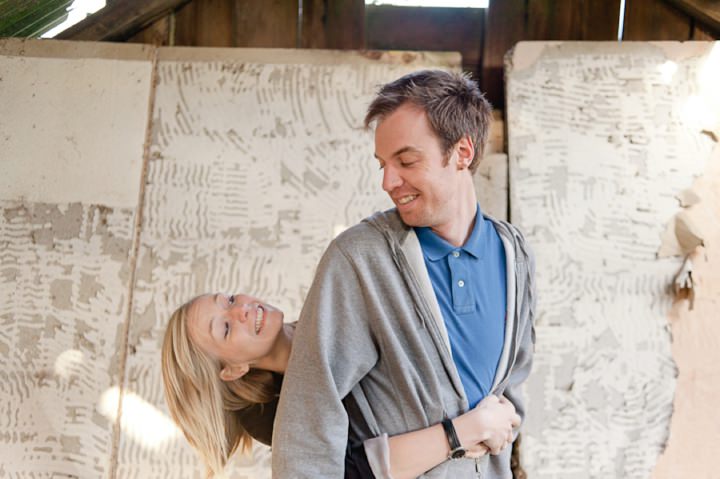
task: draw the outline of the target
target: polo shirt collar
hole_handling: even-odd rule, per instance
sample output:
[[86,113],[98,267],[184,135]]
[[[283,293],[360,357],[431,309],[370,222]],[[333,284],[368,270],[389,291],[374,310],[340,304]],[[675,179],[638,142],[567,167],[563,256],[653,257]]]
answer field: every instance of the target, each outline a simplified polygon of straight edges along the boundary
[[453,251],[459,249],[478,259],[482,259],[482,235],[484,220],[479,204],[477,206],[473,229],[465,244],[461,247],[457,248],[432,231],[430,227],[416,227],[415,230],[424,253],[430,261],[436,261],[445,257]]

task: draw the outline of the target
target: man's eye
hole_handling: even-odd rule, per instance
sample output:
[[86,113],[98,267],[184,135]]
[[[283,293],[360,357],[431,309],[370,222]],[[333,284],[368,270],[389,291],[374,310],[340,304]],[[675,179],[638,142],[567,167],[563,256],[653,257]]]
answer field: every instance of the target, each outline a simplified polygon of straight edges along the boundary
[[229,297],[228,295],[228,302],[230,305],[234,304],[235,298],[235,296],[234,295],[230,295]]
[[403,161],[402,163],[401,161],[401,166],[406,167],[413,165],[416,162],[414,161]]

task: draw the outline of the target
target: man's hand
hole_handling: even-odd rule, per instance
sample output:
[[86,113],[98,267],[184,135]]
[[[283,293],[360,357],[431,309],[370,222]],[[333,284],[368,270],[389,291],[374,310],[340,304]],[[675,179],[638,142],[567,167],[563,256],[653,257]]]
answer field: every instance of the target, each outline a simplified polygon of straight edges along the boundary
[[480,443],[466,448],[466,453],[465,457],[475,459],[473,458],[478,458],[483,456],[487,454],[490,450],[482,443]]
[[[512,442],[513,428],[519,426],[521,419],[516,413],[513,404],[505,398],[489,395],[480,402],[475,408],[460,416],[454,421],[461,443],[474,445],[473,452],[478,445],[478,454],[482,455],[488,452],[494,455],[498,454]],[[483,445],[486,452],[480,452]]]

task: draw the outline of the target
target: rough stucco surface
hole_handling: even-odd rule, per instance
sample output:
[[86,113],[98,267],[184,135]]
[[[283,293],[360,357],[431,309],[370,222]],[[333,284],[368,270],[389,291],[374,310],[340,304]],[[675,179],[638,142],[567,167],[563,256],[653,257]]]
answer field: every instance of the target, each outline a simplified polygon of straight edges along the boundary
[[[361,129],[362,116],[376,86],[420,67],[458,68],[460,56],[411,53],[364,56],[356,53],[205,49],[158,49],[158,70],[152,71],[153,50],[87,42],[0,41],[1,95],[5,109],[0,124],[3,169],[0,226],[0,357],[4,364],[0,378],[0,477],[200,477],[204,472],[197,458],[168,418],[160,378],[159,355],[162,332],[172,309],[199,292],[243,290],[282,306],[289,321],[297,316],[320,254],[336,234],[375,210],[389,206],[372,153],[372,135]],[[504,218],[506,207],[506,156],[494,153],[482,166],[477,181],[487,212]],[[249,456],[235,458],[231,477],[269,477],[269,449],[260,446]],[[152,100],[148,169],[143,169],[143,142]],[[132,231],[139,210],[143,220],[139,232]],[[120,436],[112,435],[115,423],[120,424]],[[136,238],[140,241],[137,259],[133,245]],[[158,89],[149,88],[155,77]]]
[[648,478],[667,440],[676,378],[668,321],[672,298],[668,291],[683,258],[657,258],[661,234],[678,207],[677,195],[693,183],[693,179],[703,171],[714,146],[713,139],[688,123],[686,104],[700,90],[697,77],[713,43],[666,44],[520,43],[508,60],[508,108],[511,218],[525,233],[537,254],[538,317],[534,371],[525,387],[529,411],[523,441],[525,465],[534,478]]
[[[287,321],[297,318],[317,263],[328,242],[341,231],[376,210],[392,206],[380,186],[382,174],[373,158],[372,134],[361,129],[364,112],[376,86],[429,63],[421,55],[408,62],[395,60],[356,63],[357,53],[342,54],[323,64],[324,53],[306,55],[311,62],[279,63],[268,53],[269,64],[243,61],[241,52],[230,53],[223,59],[187,61],[184,49],[167,49],[159,63],[139,257],[126,374],[126,387],[159,409],[165,411],[158,360],[159,348],[167,321],[173,309],[199,293],[222,291],[251,293],[283,309]],[[146,478],[148,473],[178,477],[199,477],[203,471],[195,455],[182,438],[169,432],[153,444],[144,443],[129,431],[123,431],[118,456],[118,476],[128,478]],[[270,450],[257,446],[252,457],[238,457],[230,477],[270,477]],[[133,420],[126,412],[122,420]]]
[[146,125],[137,119],[140,112],[146,116],[151,66],[150,61],[103,58],[41,58],[7,54],[0,57],[0,133],[0,165],[13,164],[0,175],[0,199],[9,200],[23,199],[30,202],[101,204],[133,209],[137,203],[142,153]]
[[[106,477],[112,449],[112,419],[102,415],[97,405],[102,394],[120,380],[118,360],[122,345],[119,334],[128,312],[129,260],[138,190],[151,64],[139,62],[139,49],[125,48],[133,59],[118,61],[111,59],[53,58],[29,56],[16,40],[0,41],[0,270],[0,454],[0,477]],[[111,79],[133,79],[125,84]]]
[[128,256],[134,211],[125,209],[113,209],[98,205],[33,203],[2,201],[0,205],[0,299],[0,360],[3,364],[0,376],[0,477],[103,477],[110,459],[112,423],[98,412],[97,403],[102,393],[118,380],[117,360],[118,350],[117,333],[126,313],[128,284]]

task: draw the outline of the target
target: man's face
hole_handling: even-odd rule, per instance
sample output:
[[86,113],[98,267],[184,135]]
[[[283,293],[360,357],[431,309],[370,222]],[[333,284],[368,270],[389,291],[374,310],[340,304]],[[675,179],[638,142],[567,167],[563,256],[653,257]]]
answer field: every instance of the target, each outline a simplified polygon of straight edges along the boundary
[[431,129],[427,116],[423,110],[411,104],[405,104],[380,121],[375,132],[375,154],[383,171],[383,188],[394,202],[403,221],[410,226],[423,226],[430,227],[437,231],[451,224],[455,220],[460,200],[460,182],[462,175],[469,174],[467,169],[458,170],[456,154],[455,148],[449,152],[449,162],[445,161],[440,141]]

